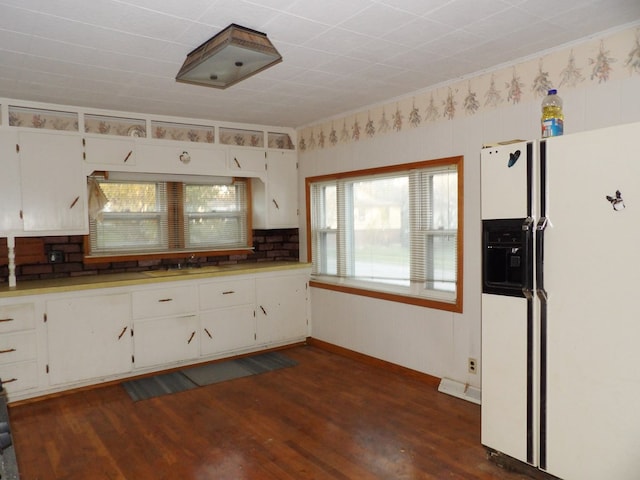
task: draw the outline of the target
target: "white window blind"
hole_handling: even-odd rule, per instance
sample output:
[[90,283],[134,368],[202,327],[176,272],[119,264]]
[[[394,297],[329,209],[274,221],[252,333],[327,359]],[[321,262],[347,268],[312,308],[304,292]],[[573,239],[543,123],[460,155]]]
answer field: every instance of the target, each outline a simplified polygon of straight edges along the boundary
[[178,182],[127,180],[113,180],[99,179],[97,182],[107,201],[99,214],[90,219],[90,241],[91,255],[100,256],[185,251],[199,251],[249,248],[247,185],[243,180],[229,184],[191,184]]
[[356,172],[310,182],[311,216],[311,243],[312,273],[317,280],[353,287],[371,289],[395,294],[429,298],[450,303],[456,303],[458,266],[458,165],[439,162],[436,166],[401,169],[375,174],[360,175]]

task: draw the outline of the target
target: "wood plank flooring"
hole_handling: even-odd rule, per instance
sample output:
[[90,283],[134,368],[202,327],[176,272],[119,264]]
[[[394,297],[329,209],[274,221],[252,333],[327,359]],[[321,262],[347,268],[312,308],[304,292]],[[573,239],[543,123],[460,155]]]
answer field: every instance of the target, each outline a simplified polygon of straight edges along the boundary
[[251,480],[352,479],[486,479],[515,480],[529,477],[504,471],[487,460],[479,440],[480,406],[436,392],[435,387],[405,376],[311,346],[299,346],[282,352],[299,362],[297,366],[133,403],[121,385],[113,385],[11,407],[10,414],[22,480],[181,479]]

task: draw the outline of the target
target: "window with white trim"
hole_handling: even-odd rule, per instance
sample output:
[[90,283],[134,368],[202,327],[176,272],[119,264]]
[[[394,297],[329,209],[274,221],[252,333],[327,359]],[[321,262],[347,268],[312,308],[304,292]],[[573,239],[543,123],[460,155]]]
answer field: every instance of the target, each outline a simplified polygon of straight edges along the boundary
[[209,252],[247,249],[251,248],[247,181],[201,183],[196,184],[172,181],[96,179],[105,202],[100,211],[90,218],[90,256],[108,256],[187,252]]
[[462,189],[461,169],[462,157],[446,159],[317,177],[306,179],[310,204],[310,245],[314,285],[329,288],[461,312],[461,242],[462,199],[458,197]]

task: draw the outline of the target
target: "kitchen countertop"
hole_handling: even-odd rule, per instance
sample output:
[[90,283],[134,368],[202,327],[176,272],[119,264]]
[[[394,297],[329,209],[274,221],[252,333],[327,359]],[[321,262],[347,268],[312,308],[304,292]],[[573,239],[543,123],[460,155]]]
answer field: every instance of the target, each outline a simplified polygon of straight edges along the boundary
[[141,271],[143,272],[114,273],[60,278],[56,279],[25,281],[19,282],[16,287],[11,287],[7,284],[0,286],[0,298],[4,298],[51,293],[56,293],[103,288],[136,285],[140,285],[201,278],[206,277],[217,277],[294,269],[310,268],[312,264],[295,262],[262,262],[215,266],[206,266],[198,268]]

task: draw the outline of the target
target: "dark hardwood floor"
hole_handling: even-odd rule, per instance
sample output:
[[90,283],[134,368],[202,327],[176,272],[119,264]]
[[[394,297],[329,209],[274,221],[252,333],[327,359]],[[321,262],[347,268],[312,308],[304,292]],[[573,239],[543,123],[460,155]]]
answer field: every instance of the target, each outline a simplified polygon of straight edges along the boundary
[[300,346],[282,352],[299,362],[297,366],[133,403],[120,384],[102,387],[10,407],[10,416],[22,480],[180,479],[285,480],[316,479],[491,479],[514,480],[528,477],[504,471],[487,460],[479,439],[480,406],[436,392],[435,387],[424,382],[311,346]]

